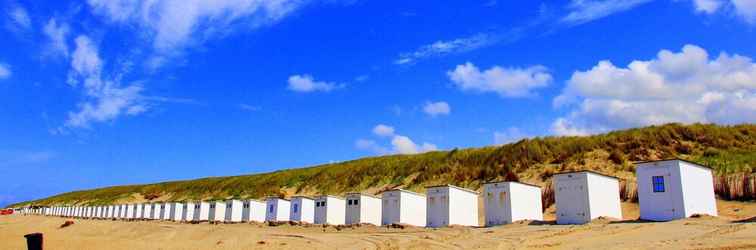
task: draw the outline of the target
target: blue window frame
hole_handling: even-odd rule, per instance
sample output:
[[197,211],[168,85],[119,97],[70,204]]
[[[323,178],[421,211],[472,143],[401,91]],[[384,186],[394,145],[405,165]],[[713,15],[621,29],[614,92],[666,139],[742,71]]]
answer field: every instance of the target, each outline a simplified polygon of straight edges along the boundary
[[664,177],[662,176],[652,176],[653,193],[654,192],[665,192]]

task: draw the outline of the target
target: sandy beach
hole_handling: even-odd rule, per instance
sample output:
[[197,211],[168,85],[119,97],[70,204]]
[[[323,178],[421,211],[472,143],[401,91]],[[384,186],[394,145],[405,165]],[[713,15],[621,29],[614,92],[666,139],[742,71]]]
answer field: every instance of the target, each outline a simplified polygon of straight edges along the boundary
[[[624,204],[625,220],[621,221],[598,220],[586,225],[554,225],[550,222],[522,222],[509,225],[484,228],[454,227],[439,229],[413,228],[393,228],[369,226],[343,228],[316,226],[295,226],[289,225],[271,226],[260,224],[192,224],[156,221],[119,221],[58,218],[54,217],[13,215],[0,217],[0,249],[25,249],[24,234],[35,232],[44,233],[46,249],[651,249],[756,249],[756,223],[743,221],[756,216],[756,204],[751,203],[719,201],[720,216],[693,218],[669,222],[640,222],[627,217],[637,216],[635,204]],[[67,220],[73,220],[75,224],[65,228],[59,228]],[[547,219],[552,216],[547,210]]]

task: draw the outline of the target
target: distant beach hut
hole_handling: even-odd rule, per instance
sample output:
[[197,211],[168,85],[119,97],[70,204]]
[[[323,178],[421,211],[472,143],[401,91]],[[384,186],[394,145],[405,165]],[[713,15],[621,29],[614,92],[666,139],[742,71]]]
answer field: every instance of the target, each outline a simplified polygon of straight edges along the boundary
[[267,208],[266,213],[266,221],[289,221],[290,217],[290,201],[288,200],[276,197],[270,197],[266,199],[266,204]]
[[173,204],[171,214],[171,220],[176,221],[182,221],[183,211],[184,207],[184,203],[178,202],[174,203],[171,204]]
[[208,221],[210,217],[209,218],[210,208],[210,203],[201,201],[194,204],[194,214],[193,221],[201,222],[204,221]]
[[315,198],[315,203],[314,224],[342,225],[345,224],[345,215],[346,203],[344,199],[340,197],[329,195],[323,195]]
[[226,205],[225,201],[216,201],[211,203],[211,213],[210,220],[212,221],[219,222],[223,222],[225,219],[225,215]]
[[134,219],[135,210],[136,208],[136,204],[127,204],[126,206],[126,210],[125,219]]
[[345,195],[346,201],[346,213],[345,224],[349,225],[356,224],[366,223],[380,226],[382,218],[381,219],[382,206],[381,200],[379,197],[371,195],[359,193],[349,193]]
[[434,186],[426,187],[427,207],[427,227],[443,227],[451,225],[472,226],[478,226],[478,192],[472,190],[451,185],[443,185],[439,186]]
[[485,220],[486,226],[490,226],[506,224],[522,220],[543,220],[543,213],[541,197],[541,188],[538,186],[517,182],[507,182],[497,182],[485,183],[483,187],[485,215]]
[[266,203],[261,201],[255,200],[246,200],[243,204],[242,217],[242,221],[247,222],[264,222],[266,218]]
[[306,196],[295,196],[291,198],[290,216],[290,220],[298,222],[308,223],[312,224],[314,221],[315,201],[311,198]]
[[155,205],[154,218],[152,219],[159,220],[163,220],[165,216],[165,214],[164,216],[166,210],[165,207],[165,203],[156,203]]
[[597,172],[585,171],[567,172],[554,175],[557,224],[583,224],[599,217],[605,217],[618,219],[622,218],[619,193],[619,181],[616,177],[605,175]]
[[194,220],[195,206],[196,202],[186,202],[182,204],[183,208],[182,210],[181,221],[192,221]]
[[645,220],[666,221],[690,217],[695,214],[704,214],[714,216],[718,215],[715,196],[712,170],[708,167],[691,162],[677,159],[636,163],[636,171],[640,212],[640,218]]
[[151,203],[143,203],[142,206],[142,214],[140,218],[148,220],[151,219],[152,205]]
[[382,225],[399,224],[404,224],[423,227],[426,226],[426,207],[427,207],[425,195],[402,189],[395,189],[382,192],[381,198],[383,203],[382,206]]
[[231,199],[233,200],[227,200],[225,206],[226,206],[225,211],[224,221],[227,222],[233,223],[237,223],[242,221],[243,203],[241,200],[237,200]]

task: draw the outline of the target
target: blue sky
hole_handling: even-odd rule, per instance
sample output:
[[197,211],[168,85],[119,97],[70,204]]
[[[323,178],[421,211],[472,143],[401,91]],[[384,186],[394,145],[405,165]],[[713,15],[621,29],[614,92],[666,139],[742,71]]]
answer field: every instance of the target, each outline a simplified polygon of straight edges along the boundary
[[442,4],[429,1],[310,0],[162,1],[35,1],[3,0],[0,9],[0,205],[75,190],[105,186],[264,172],[385,154],[402,154],[507,143],[526,137],[556,135],[582,135],[669,122],[734,124],[756,122],[756,20],[756,0],[693,0],[447,1]]

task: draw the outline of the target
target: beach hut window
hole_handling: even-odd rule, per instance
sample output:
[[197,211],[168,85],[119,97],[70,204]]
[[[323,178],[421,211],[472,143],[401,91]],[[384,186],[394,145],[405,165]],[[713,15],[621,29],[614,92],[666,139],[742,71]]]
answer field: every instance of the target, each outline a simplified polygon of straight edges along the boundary
[[348,200],[347,203],[348,201],[348,205],[353,205],[353,204],[352,200]]
[[665,192],[664,181],[664,177],[662,176],[652,176],[653,192]]
[[271,213],[274,212],[274,205],[270,205],[269,210]]
[[293,210],[295,213],[298,212],[298,204],[293,204]]
[[358,205],[359,204],[359,200],[353,200],[353,204],[356,205]]
[[506,198],[506,192],[503,192],[499,193],[499,202],[500,206],[503,206],[505,202]]

